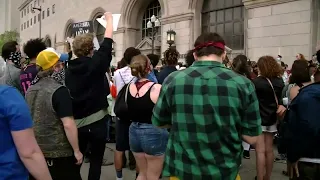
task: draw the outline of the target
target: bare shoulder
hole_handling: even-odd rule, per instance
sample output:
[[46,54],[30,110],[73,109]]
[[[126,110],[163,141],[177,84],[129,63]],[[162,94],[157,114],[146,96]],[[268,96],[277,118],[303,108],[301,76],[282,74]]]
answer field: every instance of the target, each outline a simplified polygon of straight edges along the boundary
[[289,96],[290,94],[290,99],[293,100],[297,95],[299,91],[300,87],[296,85],[294,86],[290,89]]
[[295,91],[297,91],[301,88],[300,87],[296,85],[294,86],[289,90],[293,92]]
[[157,84],[153,85],[153,86],[151,90],[150,96],[153,103],[156,103],[158,99],[160,92],[161,88],[161,84]]
[[157,84],[153,85],[153,86],[151,90],[152,91],[156,92],[160,92],[161,88],[161,84]]

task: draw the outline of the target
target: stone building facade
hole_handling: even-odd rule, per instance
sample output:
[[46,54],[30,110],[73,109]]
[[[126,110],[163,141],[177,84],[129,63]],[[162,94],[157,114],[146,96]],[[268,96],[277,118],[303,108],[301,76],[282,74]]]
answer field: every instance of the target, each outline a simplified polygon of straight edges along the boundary
[[[53,1],[45,0],[25,0],[19,8],[20,12],[20,27],[22,44],[31,38],[39,37],[39,23],[41,18],[41,34],[49,46],[56,47],[59,51],[64,51],[64,42],[71,33],[71,23],[92,20],[94,24],[94,30],[99,40],[103,38],[104,28],[94,20],[107,11],[122,14],[117,31],[114,34],[114,64],[121,59],[126,48],[133,46],[139,48],[146,54],[151,52],[151,39],[150,30],[146,25],[152,15],[156,15],[161,20],[161,27],[157,29],[154,48],[156,53],[161,54],[168,48],[167,39],[167,31],[171,29],[176,32],[175,46],[180,53],[184,54],[191,49],[196,38],[203,32],[217,32],[224,36],[228,46],[233,50],[231,56],[242,53],[247,55],[252,60],[257,61],[261,55],[282,55],[285,62],[291,65],[297,53],[301,53],[310,58],[314,51],[317,43],[320,38],[320,4],[319,0],[83,0],[71,1],[57,0]],[[31,11],[32,7],[41,8],[41,13],[37,10]]]
[[4,33],[6,31],[10,31],[15,30],[19,31],[20,19],[17,15],[19,12],[18,8],[24,0],[13,0],[15,1],[9,0],[1,0],[0,3],[0,34]]

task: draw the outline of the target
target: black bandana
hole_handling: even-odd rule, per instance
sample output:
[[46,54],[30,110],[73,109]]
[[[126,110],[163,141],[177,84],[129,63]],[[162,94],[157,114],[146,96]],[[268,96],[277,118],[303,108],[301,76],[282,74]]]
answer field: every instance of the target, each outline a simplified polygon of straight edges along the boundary
[[7,59],[13,62],[15,66],[20,68],[21,64],[20,63],[22,58],[21,53],[20,51],[16,52],[11,52],[9,58]]

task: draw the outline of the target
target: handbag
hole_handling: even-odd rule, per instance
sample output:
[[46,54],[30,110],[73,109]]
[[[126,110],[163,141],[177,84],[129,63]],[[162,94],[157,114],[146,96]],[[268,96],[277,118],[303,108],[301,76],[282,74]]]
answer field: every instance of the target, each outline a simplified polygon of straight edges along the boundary
[[116,99],[114,107],[114,112],[119,119],[125,121],[129,121],[130,119],[128,111],[127,99],[128,93],[129,88],[131,83],[127,84],[125,84],[118,94],[116,98]]
[[[273,86],[269,78],[266,78],[268,82],[272,89],[274,96],[274,97],[277,107],[278,110],[279,104],[278,99]],[[283,116],[279,116],[277,113],[277,122],[279,122],[279,120],[282,120],[285,114],[285,112]]]

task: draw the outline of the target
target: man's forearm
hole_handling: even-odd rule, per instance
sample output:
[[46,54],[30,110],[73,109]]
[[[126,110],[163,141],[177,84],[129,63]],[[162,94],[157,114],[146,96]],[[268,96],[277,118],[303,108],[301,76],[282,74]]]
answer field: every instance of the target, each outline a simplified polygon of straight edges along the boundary
[[34,152],[30,157],[26,157],[20,156],[21,161],[22,161],[29,172],[35,179],[40,180],[52,180],[52,178],[48,169],[45,159],[39,147],[39,151]]
[[75,123],[73,123],[69,125],[64,127],[65,132],[69,142],[72,147],[74,151],[74,152],[79,151],[78,138],[78,131]]

